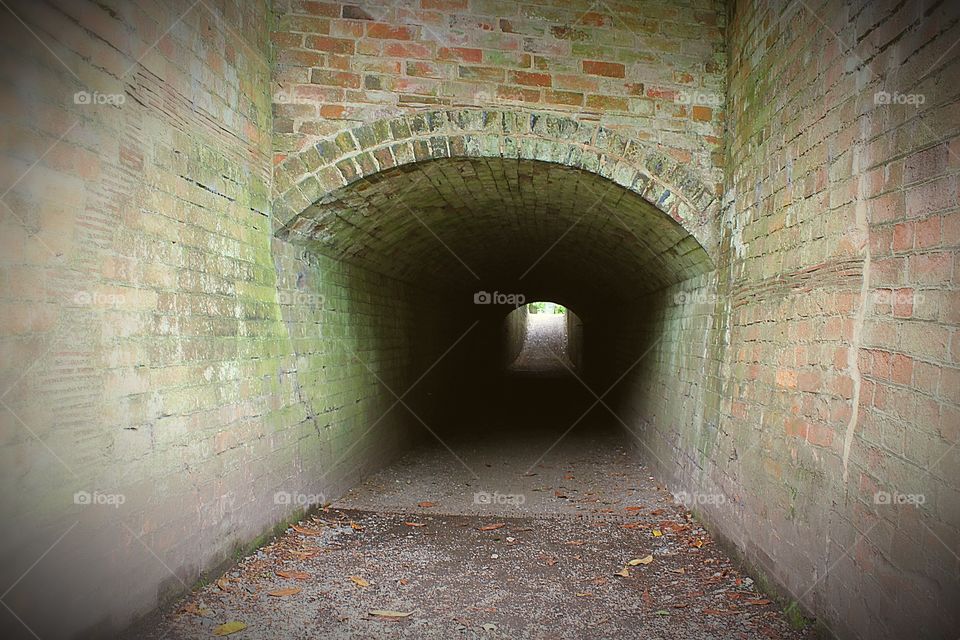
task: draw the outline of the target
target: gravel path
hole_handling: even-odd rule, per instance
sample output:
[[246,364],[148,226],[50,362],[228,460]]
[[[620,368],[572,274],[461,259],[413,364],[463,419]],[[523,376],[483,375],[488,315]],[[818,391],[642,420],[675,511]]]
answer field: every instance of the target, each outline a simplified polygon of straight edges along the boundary
[[527,335],[523,348],[510,368],[513,372],[538,372],[547,373],[554,372],[565,375],[573,368],[567,354],[566,325],[566,316],[562,314],[529,314],[527,318]]
[[600,431],[588,420],[555,444],[563,429],[531,432],[507,428],[446,442],[452,451],[440,444],[414,451],[242,562],[219,581],[198,590],[136,637],[179,639],[213,637],[220,625],[236,621],[246,626],[230,638],[573,638],[745,638],[804,638],[809,632],[792,629],[774,603],[756,591],[752,579],[738,571],[705,531],[637,462],[620,433]]

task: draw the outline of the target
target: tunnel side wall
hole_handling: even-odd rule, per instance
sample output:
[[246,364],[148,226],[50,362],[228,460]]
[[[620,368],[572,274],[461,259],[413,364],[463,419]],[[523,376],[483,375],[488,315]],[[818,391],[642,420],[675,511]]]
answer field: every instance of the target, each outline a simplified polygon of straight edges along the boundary
[[504,367],[508,366],[514,362],[522,350],[527,336],[527,325],[529,313],[528,307],[524,305],[519,307],[509,313],[504,322],[504,334],[502,342],[505,348]]
[[[2,259],[0,399],[0,571],[5,603],[27,626],[0,609],[3,637],[65,637],[113,637],[133,619],[176,597],[312,502],[330,500],[423,431],[400,404],[387,411],[410,386],[464,330],[415,287],[318,258],[271,236],[270,205],[272,126],[270,84],[269,13],[265,2],[166,3],[145,1],[121,3],[113,13],[95,2],[10,4],[50,50],[10,15],[2,25],[4,116]],[[403,399],[426,420],[444,370],[442,362]]]
[[958,628],[960,495],[958,306],[957,113],[959,58],[948,50],[959,38],[956,3],[940,4],[928,15],[915,3],[815,3],[735,2],[730,23],[729,112],[731,116],[727,164],[727,260],[711,279],[676,286],[624,313],[638,333],[621,341],[624,366],[655,344],[626,381],[621,396],[628,425],[642,433],[640,447],[673,487],[769,584],[841,637],[945,637]]

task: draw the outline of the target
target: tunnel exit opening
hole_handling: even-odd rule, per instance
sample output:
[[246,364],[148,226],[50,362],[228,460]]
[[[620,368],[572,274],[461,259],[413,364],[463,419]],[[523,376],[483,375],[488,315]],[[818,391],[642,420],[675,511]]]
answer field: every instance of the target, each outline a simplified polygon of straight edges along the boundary
[[559,303],[548,301],[535,301],[519,307],[511,312],[504,320],[504,337],[506,348],[506,372],[547,376],[563,376],[576,375],[582,366],[583,322],[576,313]]

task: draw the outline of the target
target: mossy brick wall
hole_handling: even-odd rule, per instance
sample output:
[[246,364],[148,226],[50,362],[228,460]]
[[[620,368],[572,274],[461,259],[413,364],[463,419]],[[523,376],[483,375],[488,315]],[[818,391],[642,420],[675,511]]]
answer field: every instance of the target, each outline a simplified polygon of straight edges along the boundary
[[390,2],[375,0],[345,3],[298,0],[277,0],[273,5],[276,26],[272,34],[277,60],[273,86],[276,152],[281,159],[345,128],[425,109],[503,106],[514,110],[533,109],[596,122],[658,145],[678,161],[691,164],[719,194],[721,184],[725,54],[725,13],[721,2],[592,2],[588,0],[536,1],[470,0]]
[[[433,324],[429,299],[400,283],[310,255],[273,237],[271,222],[271,70],[267,5],[248,2],[161,3],[147,0],[106,6],[91,2],[10,4],[29,30],[8,14],[1,35],[4,127],[0,232],[0,351],[0,419],[1,563],[6,605],[44,639],[85,632],[107,636],[177,594],[298,510],[297,500],[335,496],[415,434],[411,421],[384,386],[402,394],[439,354],[431,345],[454,340]],[[4,637],[33,637],[5,608],[0,613]],[[77,504],[73,494],[81,492],[122,497],[123,505]],[[428,377],[403,401],[417,407],[436,379]]]
[[[957,628],[960,467],[958,396],[958,167],[958,55],[949,51],[959,36],[957,4],[738,2],[731,6],[726,230],[718,279],[688,292],[672,291],[685,305],[642,316],[640,346],[684,336],[672,346],[656,343],[628,398],[636,423],[648,426],[643,446],[679,490],[701,497],[694,506],[764,577],[840,637],[946,637]],[[664,384],[678,372],[683,384]]]

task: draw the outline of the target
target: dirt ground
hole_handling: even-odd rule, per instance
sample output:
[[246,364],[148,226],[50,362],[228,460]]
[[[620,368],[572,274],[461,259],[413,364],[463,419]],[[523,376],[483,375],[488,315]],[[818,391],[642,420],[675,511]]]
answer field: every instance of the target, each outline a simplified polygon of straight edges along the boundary
[[240,627],[230,638],[521,638],[526,639],[655,638],[806,638],[811,631],[792,629],[775,603],[756,590],[753,580],[736,569],[710,536],[637,461],[622,433],[599,431],[584,423],[555,443],[561,432],[508,429],[418,448],[369,479],[336,503],[291,528],[215,582],[197,590],[136,637],[177,639],[210,638],[229,630],[225,623]]

